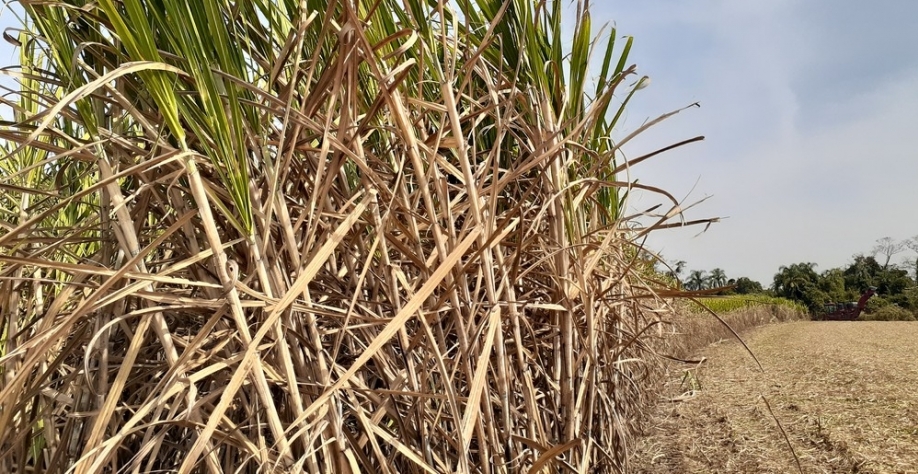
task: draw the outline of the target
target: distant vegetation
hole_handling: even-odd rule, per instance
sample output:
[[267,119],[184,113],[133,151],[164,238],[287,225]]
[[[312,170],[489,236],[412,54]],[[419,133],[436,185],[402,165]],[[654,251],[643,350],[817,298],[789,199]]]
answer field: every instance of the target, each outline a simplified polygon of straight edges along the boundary
[[[762,306],[773,306],[784,307],[804,313],[808,310],[798,302],[785,298],[771,296],[764,293],[758,294],[736,294],[713,298],[705,299],[704,303],[707,308],[719,314],[750,308]],[[698,308],[699,312],[703,309]]]
[[[723,288],[720,295],[755,295],[755,297],[708,299],[705,303],[717,312],[773,297],[779,298],[799,304],[812,314],[818,314],[827,303],[856,301],[868,287],[877,287],[877,294],[869,302],[866,310],[860,319],[881,320],[915,320],[918,315],[918,255],[918,235],[909,239],[900,241],[887,237],[878,240],[876,245],[869,253],[854,255],[848,265],[818,272],[816,263],[804,262],[779,267],[769,288],[764,288],[760,283],[745,277],[729,278],[722,269],[716,268],[710,271],[690,270],[683,279],[686,262],[678,261],[670,266],[667,274],[681,282],[683,288],[695,291]],[[899,264],[893,263],[893,258],[901,254],[907,254],[906,259]]]
[[893,305],[887,305],[871,313],[861,315],[860,319],[871,321],[916,321],[915,315],[913,312],[901,307]]

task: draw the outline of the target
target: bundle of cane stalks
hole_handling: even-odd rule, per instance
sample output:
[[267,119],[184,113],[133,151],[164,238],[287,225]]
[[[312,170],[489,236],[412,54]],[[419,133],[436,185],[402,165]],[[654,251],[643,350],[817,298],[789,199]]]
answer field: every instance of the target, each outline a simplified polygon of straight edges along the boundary
[[[645,339],[661,321],[664,285],[645,269],[640,241],[652,230],[682,224],[680,203],[665,191],[629,181],[627,169],[673,145],[628,160],[621,147],[661,118],[613,140],[628,100],[646,82],[627,61],[632,39],[591,29],[588,5],[577,4],[571,35],[562,30],[562,2],[471,0],[107,0],[19,1],[22,28],[4,36],[18,47],[20,64],[4,70],[17,84],[1,99],[10,112],[0,130],[4,150],[0,165],[0,472],[31,472],[310,472],[622,472],[654,362]],[[639,220],[626,214],[625,195],[635,189],[660,196],[662,207]]]

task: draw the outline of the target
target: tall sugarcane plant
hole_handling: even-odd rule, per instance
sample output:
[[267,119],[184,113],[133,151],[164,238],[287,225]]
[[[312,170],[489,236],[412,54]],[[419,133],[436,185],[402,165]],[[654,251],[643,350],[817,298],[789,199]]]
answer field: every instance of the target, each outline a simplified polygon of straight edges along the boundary
[[[586,2],[577,2],[572,36],[562,29],[563,2],[392,0],[162,0],[22,1],[24,29],[6,37],[20,47],[20,65],[9,70],[19,88],[3,102],[16,113],[0,130],[4,148],[0,169],[0,265],[2,312],[0,351],[0,471],[5,472],[405,472],[621,472],[643,396],[640,383],[653,367],[633,362],[646,355],[642,335],[658,321],[655,289],[632,268],[634,228],[623,216],[622,190],[634,186],[619,175],[627,165],[616,142],[617,122],[640,80],[628,87],[630,38],[619,46],[616,31],[596,37]],[[679,204],[657,189],[671,203],[657,227],[679,213]]]

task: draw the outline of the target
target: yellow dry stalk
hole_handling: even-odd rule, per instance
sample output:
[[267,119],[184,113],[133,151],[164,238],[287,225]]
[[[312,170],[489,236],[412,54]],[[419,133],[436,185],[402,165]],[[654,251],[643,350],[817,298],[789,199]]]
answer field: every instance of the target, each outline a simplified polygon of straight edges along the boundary
[[[0,199],[9,215],[0,232],[0,271],[15,307],[29,309],[3,321],[7,348],[0,358],[0,471],[65,467],[81,474],[114,470],[366,472],[493,472],[571,469],[577,472],[619,472],[625,467],[632,418],[649,398],[638,382],[655,370],[643,343],[662,322],[658,312],[673,295],[636,261],[635,241],[680,215],[682,206],[664,190],[628,182],[627,168],[687,141],[625,161],[613,136],[623,110],[643,81],[627,86],[631,40],[594,39],[588,8],[579,3],[570,41],[562,30],[562,2],[295,0],[196,1],[101,0],[97,2],[22,2],[27,17],[18,123],[0,131],[7,150],[0,176]],[[669,209],[644,229],[623,214],[626,192],[637,188],[660,195]],[[588,58],[600,58],[597,77]]]

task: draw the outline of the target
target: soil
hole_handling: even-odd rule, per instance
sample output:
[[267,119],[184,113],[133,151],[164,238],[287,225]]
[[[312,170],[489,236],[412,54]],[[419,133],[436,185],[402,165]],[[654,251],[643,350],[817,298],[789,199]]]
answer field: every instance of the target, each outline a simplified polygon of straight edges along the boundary
[[918,473],[918,322],[853,322],[796,322],[765,326],[744,335],[744,340],[761,363],[763,372],[738,341],[724,341],[704,349],[698,358],[705,357],[701,364],[672,366],[663,395],[664,400],[656,406],[645,437],[637,440],[630,470],[637,473],[878,473]]

